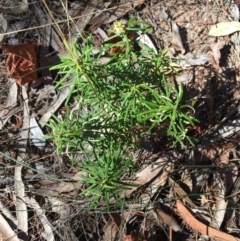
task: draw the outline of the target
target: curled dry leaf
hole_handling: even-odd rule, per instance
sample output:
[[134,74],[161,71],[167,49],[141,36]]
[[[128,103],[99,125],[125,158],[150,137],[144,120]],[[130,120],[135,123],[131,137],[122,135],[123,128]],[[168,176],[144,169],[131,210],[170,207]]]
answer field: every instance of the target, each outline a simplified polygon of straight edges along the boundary
[[7,69],[9,76],[16,79],[17,83],[21,86],[27,83],[36,82],[37,78],[36,67],[37,62],[35,49],[36,45],[32,43],[24,43],[26,44],[22,44],[14,46],[13,45],[5,46],[4,49],[8,52],[8,56],[6,62]]
[[196,219],[188,210],[180,201],[177,201],[176,204],[177,209],[177,213],[184,221],[187,225],[196,231],[204,235],[206,235],[210,237],[211,238],[221,238],[221,240],[226,241],[240,241],[240,239],[231,235],[228,234],[210,227]]
[[240,22],[234,21],[232,22],[222,22],[215,25],[211,27],[210,32],[209,30],[209,35],[212,36],[223,36],[228,35],[240,30]]

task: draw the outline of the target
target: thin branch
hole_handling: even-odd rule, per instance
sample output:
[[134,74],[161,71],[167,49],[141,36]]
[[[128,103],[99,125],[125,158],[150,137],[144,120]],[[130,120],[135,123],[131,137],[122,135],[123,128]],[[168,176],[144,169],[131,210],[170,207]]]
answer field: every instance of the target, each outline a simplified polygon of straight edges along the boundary
[[29,116],[28,103],[28,99],[26,90],[24,86],[22,86],[22,91],[24,110],[24,116],[22,129],[21,136],[19,140],[19,145],[17,163],[18,163],[15,168],[15,179],[16,201],[16,212],[18,223],[18,229],[20,230],[19,237],[20,235],[23,240],[28,240],[28,214],[26,205],[24,200],[25,194],[25,189],[24,184],[22,181],[22,167],[24,167],[20,164],[23,163],[25,155],[28,137],[29,131]]

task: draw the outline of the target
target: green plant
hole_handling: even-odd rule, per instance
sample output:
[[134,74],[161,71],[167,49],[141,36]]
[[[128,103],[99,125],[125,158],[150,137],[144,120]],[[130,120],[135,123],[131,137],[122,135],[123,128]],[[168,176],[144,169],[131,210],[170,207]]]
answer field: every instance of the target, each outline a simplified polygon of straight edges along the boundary
[[82,162],[80,167],[81,171],[86,172],[87,176],[83,177],[82,183],[86,184],[86,189],[80,194],[82,195],[91,196],[91,207],[94,208],[98,205],[101,200],[105,201],[108,210],[110,207],[111,199],[112,197],[114,201],[111,203],[113,204],[115,200],[119,206],[123,205],[122,199],[119,194],[120,191],[129,189],[130,185],[119,180],[123,174],[130,173],[133,169],[133,164],[131,159],[125,155],[124,150],[120,147],[116,148],[116,144],[112,142],[108,142],[107,147],[103,145],[101,150],[94,150],[91,158],[87,155],[85,156],[85,160]]
[[[162,126],[164,130],[160,133],[171,138],[173,145],[180,143],[183,147],[185,139],[193,144],[192,140],[187,134],[188,126],[193,126],[197,121],[193,116],[194,110],[191,106],[186,104],[183,99],[184,91],[182,86],[167,81],[165,73],[170,71],[176,73],[173,60],[167,56],[167,51],[158,54],[145,45],[132,38],[133,33],[146,32],[148,28],[139,28],[135,27],[138,23],[132,17],[125,27],[118,22],[110,32],[111,36],[101,45],[100,52],[96,55],[91,54],[94,48],[91,35],[85,39],[81,48],[74,42],[71,47],[67,44],[66,45],[69,55],[61,58],[61,63],[51,68],[58,71],[62,75],[62,79],[57,83],[57,87],[63,88],[69,85],[71,89],[66,104],[73,96],[78,104],[78,111],[72,112],[68,111],[65,116],[61,119],[55,117],[48,123],[53,131],[53,135],[47,137],[53,139],[57,146],[57,153],[65,151],[71,155],[76,148],[81,147],[81,143],[87,142],[95,148],[105,139],[114,140],[115,142],[124,140],[128,144],[134,143],[135,136],[143,133],[136,133],[136,127],[140,127],[145,131],[151,132],[157,127]],[[101,63],[102,53],[110,53],[109,60],[105,63]],[[139,48],[135,48],[136,44]],[[83,110],[87,110],[86,114]]]
[[138,122],[141,123],[145,121],[150,120],[152,123],[150,130],[162,123],[167,123],[167,136],[171,136],[175,138],[174,146],[177,143],[183,144],[184,139],[186,139],[193,145],[193,141],[187,134],[188,130],[187,125],[193,126],[198,120],[188,113],[194,113],[194,110],[192,106],[186,104],[182,104],[183,98],[183,86],[181,85],[176,86],[172,84],[167,83],[165,78],[163,75],[162,79],[164,87],[163,91],[161,93],[157,93],[154,89],[148,89],[152,92],[153,100],[150,101],[144,100],[143,101],[148,110],[141,112],[138,116]]

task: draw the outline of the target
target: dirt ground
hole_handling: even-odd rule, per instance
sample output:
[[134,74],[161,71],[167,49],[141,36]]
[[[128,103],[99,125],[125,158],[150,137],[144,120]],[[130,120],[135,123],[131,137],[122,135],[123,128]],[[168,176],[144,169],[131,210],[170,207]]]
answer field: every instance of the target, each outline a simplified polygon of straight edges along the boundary
[[[213,36],[208,33],[216,24],[226,22],[239,22],[240,10],[240,2],[228,0],[185,0],[156,1],[152,0],[108,1],[102,0],[80,1],[69,0],[61,2],[46,0],[39,1],[23,0],[0,1],[0,39],[1,43],[0,58],[0,211],[0,240],[13,240],[116,241],[147,241],[240,240],[239,192],[240,180],[239,173],[240,111],[239,101],[240,95],[240,49],[239,26],[229,33]],[[66,112],[65,102],[69,89],[59,90],[54,87],[60,75],[55,71],[50,71],[48,67],[59,63],[59,59],[66,51],[56,21],[65,36],[78,40],[79,32],[86,38],[91,32],[96,49],[101,45],[107,30],[117,20],[126,21],[133,16],[150,24],[151,30],[148,35],[150,43],[160,52],[168,50],[169,57],[178,59],[178,75],[168,74],[169,79],[182,84],[185,90],[185,99],[195,103],[195,115],[199,122],[191,134],[199,140],[195,146],[188,145],[183,149],[170,147],[168,143],[150,138],[145,142],[142,148],[132,153],[135,161],[140,167],[131,179],[139,186],[125,192],[125,206],[121,209],[114,207],[108,212],[103,202],[97,210],[89,209],[89,197],[81,198],[79,194],[83,186],[79,183],[80,175],[79,165],[80,157],[73,165],[68,155],[55,155],[56,146],[50,140],[44,141],[38,135],[51,133],[51,129],[46,124],[53,113],[59,116],[64,116]],[[28,77],[21,77],[26,73],[15,71],[23,66],[27,72],[33,72],[29,78],[35,78],[34,82],[29,81]],[[30,129],[36,125],[40,132],[35,132]],[[19,57],[26,48],[25,56]],[[231,29],[229,24],[223,29]],[[70,15],[74,22],[68,19]]]

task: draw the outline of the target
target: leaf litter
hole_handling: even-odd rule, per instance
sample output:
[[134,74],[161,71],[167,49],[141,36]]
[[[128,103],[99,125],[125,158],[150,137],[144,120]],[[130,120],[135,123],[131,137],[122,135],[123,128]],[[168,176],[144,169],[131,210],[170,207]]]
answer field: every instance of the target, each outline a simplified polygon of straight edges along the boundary
[[[139,19],[148,21],[154,30],[148,35],[139,36],[139,40],[157,52],[169,49],[168,54],[178,59],[179,76],[171,76],[178,82],[184,83],[184,87],[187,91],[185,98],[195,103],[197,116],[200,121],[199,126],[190,132],[199,139],[199,143],[193,147],[186,146],[184,151],[177,149],[171,150],[165,142],[155,148],[155,152],[139,150],[134,153],[135,161],[142,168],[127,180],[136,185],[120,195],[126,199],[126,205],[120,210],[113,210],[117,214],[105,213],[104,208],[96,215],[88,207],[88,198],[81,200],[78,195],[83,187],[78,181],[81,177],[78,165],[84,156],[79,152],[77,164],[74,166],[66,155],[55,156],[52,143],[44,140],[43,135],[50,131],[46,124],[53,113],[63,117],[66,112],[64,103],[70,89],[55,90],[51,72],[36,69],[40,65],[44,70],[51,61],[50,56],[56,59],[62,54],[62,42],[55,27],[51,25],[44,33],[47,37],[47,41],[43,43],[41,30],[37,33],[30,30],[17,33],[16,46],[7,46],[2,37],[1,41],[5,44],[3,49],[7,51],[6,66],[10,88],[5,97],[0,114],[1,120],[1,147],[6,146],[2,154],[2,163],[9,169],[2,173],[2,179],[13,176],[12,159],[17,159],[15,186],[10,188],[11,197],[2,197],[0,201],[8,202],[17,215],[18,226],[26,237],[32,237],[42,240],[54,240],[51,236],[62,237],[60,230],[63,222],[66,228],[62,231],[69,240],[79,240],[79,233],[84,234],[87,240],[122,240],[126,241],[165,240],[188,240],[197,240],[211,238],[226,240],[239,240],[239,228],[237,208],[239,196],[236,190],[238,186],[239,150],[239,101],[232,96],[238,87],[238,70],[240,61],[238,53],[239,45],[238,38],[239,24],[236,19],[238,9],[238,5],[219,5],[215,2],[208,1],[205,9],[201,4],[188,1],[184,4],[177,3],[179,1],[148,3],[141,1],[123,2],[119,5],[108,3],[97,5],[95,0],[84,5],[72,4],[67,7],[76,6],[69,12],[81,15],[87,14],[88,18],[81,22],[81,16],[73,27],[61,22],[61,28],[69,30],[77,36],[75,26],[79,28],[81,33],[88,34],[98,28],[104,31],[110,27],[111,22],[127,18],[132,14],[137,15]],[[14,10],[10,16],[3,11],[1,24],[4,34],[11,24],[19,25],[18,29],[37,26],[32,24],[53,22],[46,12],[44,6],[34,2],[31,6],[25,1],[19,11]],[[68,214],[62,214],[54,220],[52,213],[59,214],[52,197],[61,200],[60,205],[69,205]],[[61,5],[54,1],[47,1],[57,19],[60,12],[63,18],[67,17]],[[35,15],[36,19],[34,23],[25,22],[22,12],[31,13],[32,9],[45,10]],[[36,216],[35,221],[31,220],[24,204],[24,198]],[[21,139],[4,140],[4,136],[14,136],[17,132]],[[47,48],[39,54],[39,44]],[[75,179],[68,178],[67,174],[76,175]],[[29,233],[26,224],[33,228]],[[17,112],[16,106],[24,107]],[[1,188],[3,193],[10,187]],[[76,108],[74,100],[71,109]],[[33,179],[23,179],[29,175]],[[18,211],[22,208],[22,217]],[[228,214],[228,208],[234,212]],[[34,222],[38,222],[38,231]],[[45,219],[49,225],[43,224]],[[235,21],[229,21],[232,16]],[[236,230],[232,234],[229,230]],[[132,217],[127,219],[127,214]],[[90,221],[84,221],[83,217]],[[55,37],[51,38],[52,33]]]

